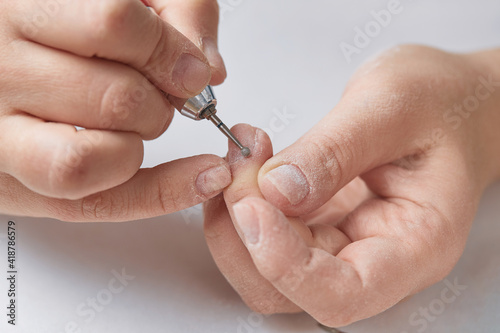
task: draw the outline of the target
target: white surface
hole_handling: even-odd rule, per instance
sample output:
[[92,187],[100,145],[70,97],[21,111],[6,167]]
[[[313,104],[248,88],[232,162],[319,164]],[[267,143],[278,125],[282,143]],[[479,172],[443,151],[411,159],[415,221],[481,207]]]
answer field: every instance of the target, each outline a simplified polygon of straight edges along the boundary
[[[143,221],[118,224],[72,224],[42,219],[15,218],[18,230],[19,299],[18,324],[14,329],[6,324],[5,310],[0,311],[0,332],[63,333],[68,323],[74,321],[83,332],[322,332],[308,315],[282,315],[267,317],[254,314],[243,304],[215,267],[203,239],[200,209],[193,208],[185,212]],[[347,80],[361,62],[388,47],[401,43],[422,43],[456,51],[466,51],[499,46],[500,24],[500,1],[401,0],[403,10],[349,65],[338,48],[341,42],[353,43],[355,25],[362,28],[371,20],[370,11],[386,8],[388,1],[266,0],[222,0],[226,7],[220,30],[221,46],[230,77],[216,92],[220,101],[219,112],[226,124],[245,122],[269,129],[276,110],[292,113],[295,118],[273,134],[275,149],[279,150],[293,142],[335,105]],[[421,308],[438,307],[445,284],[441,282],[380,315],[345,328],[345,332],[500,332],[500,190],[500,184],[495,184],[483,199],[463,257],[447,279],[468,286],[451,304],[447,304],[440,315],[417,325],[411,322],[412,314]],[[144,166],[152,166],[175,158],[202,153],[226,154],[226,140],[208,123],[195,123],[177,116],[172,126],[159,140],[148,142]],[[113,277],[112,270],[122,271],[136,277],[91,319],[78,313],[77,308],[89,298],[105,295],[105,289]],[[4,253],[6,225],[9,218],[0,216],[0,249]],[[7,288],[5,278],[0,278],[0,304],[5,304]],[[0,277],[6,270],[5,255],[0,255]]]

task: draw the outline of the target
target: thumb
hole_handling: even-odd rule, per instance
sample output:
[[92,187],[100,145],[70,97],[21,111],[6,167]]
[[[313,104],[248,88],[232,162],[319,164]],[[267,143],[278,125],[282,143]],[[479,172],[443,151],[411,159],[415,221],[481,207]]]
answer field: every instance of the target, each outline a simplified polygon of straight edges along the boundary
[[218,37],[219,7],[216,0],[148,0],[159,15],[162,18],[174,27],[188,38],[204,52],[210,64],[212,71],[212,78],[209,84],[214,85],[221,84],[225,79],[227,75],[225,66],[222,58],[218,50]]
[[259,186],[265,198],[289,216],[296,216],[309,213],[323,205],[338,191],[356,177],[376,167],[406,156],[416,134],[415,121],[408,121],[408,115],[401,117],[396,115],[405,106],[393,101],[391,105],[386,107],[369,99],[376,97],[361,98],[351,98],[345,97],[326,117],[295,143],[267,161],[262,167],[259,173]]

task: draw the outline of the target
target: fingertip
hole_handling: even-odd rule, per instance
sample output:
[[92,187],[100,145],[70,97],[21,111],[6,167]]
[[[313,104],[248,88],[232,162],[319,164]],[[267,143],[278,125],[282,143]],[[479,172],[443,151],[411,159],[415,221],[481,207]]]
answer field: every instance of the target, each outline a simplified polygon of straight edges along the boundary
[[228,142],[228,153],[227,158],[229,163],[232,167],[256,162],[262,164],[272,156],[272,146],[268,135],[260,129],[246,124],[239,124],[232,127],[231,131],[244,147],[248,148],[251,152],[249,154],[245,154],[246,150],[242,151],[231,141]]
[[232,180],[232,176],[229,168],[225,162],[218,165],[210,167],[210,168],[200,173],[199,174],[195,182],[197,188],[199,192],[205,197],[209,198],[217,194],[222,192],[223,189],[230,185]]

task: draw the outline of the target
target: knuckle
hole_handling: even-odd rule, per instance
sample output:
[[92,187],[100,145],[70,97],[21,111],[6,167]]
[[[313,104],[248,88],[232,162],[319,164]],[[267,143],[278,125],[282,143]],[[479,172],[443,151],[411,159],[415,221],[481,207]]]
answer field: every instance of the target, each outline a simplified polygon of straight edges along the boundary
[[154,25],[151,29],[152,35],[157,37],[156,41],[153,45],[152,49],[145,53],[148,55],[141,67],[143,67],[148,71],[148,75],[152,80],[161,81],[170,79],[170,69],[175,63],[181,51],[174,47],[169,47],[169,44],[179,43],[178,37],[173,31],[166,27],[159,21],[155,21]]
[[185,208],[186,205],[182,205],[183,197],[180,191],[176,191],[171,179],[167,177],[158,183],[157,195],[161,213],[167,214],[179,211]]
[[88,36],[94,41],[102,41],[118,33],[127,29],[127,23],[135,8],[133,1],[129,0],[106,0],[108,1],[90,2],[92,9],[88,11],[90,18],[89,16]]
[[[136,80],[135,76],[130,75],[123,78],[108,85],[101,93],[98,115],[100,128],[115,130],[132,130],[140,134],[146,140],[154,139],[163,134],[170,124],[174,115],[174,109],[172,105],[156,95],[150,95],[156,89],[147,79],[141,80]],[[150,116],[146,116],[146,113],[155,115],[154,117]],[[90,92],[92,96],[96,93]]]
[[88,196],[82,199],[81,204],[82,217],[86,220],[98,220],[105,221],[118,218],[122,215],[127,215],[127,208],[120,204],[121,200],[119,200],[108,193],[102,192]]
[[57,196],[73,199],[78,198],[79,188],[78,184],[83,183],[87,176],[89,167],[86,161],[86,149],[83,143],[78,144],[77,142],[73,141],[61,146],[54,156],[48,170],[48,179],[50,191]]
[[396,113],[410,113],[421,116],[422,109],[434,104],[441,105],[446,99],[443,94],[436,94],[436,89],[441,85],[456,87],[457,78],[461,76],[460,71],[455,70],[451,74],[449,65],[442,65],[453,63],[453,68],[462,68],[466,66],[458,59],[452,58],[445,52],[423,46],[409,45],[402,45],[387,50],[376,58],[362,66],[353,76],[346,87],[345,95],[351,95],[358,103],[359,107],[368,108],[377,115],[392,115]]
[[348,170],[350,170],[355,156],[354,147],[351,141],[348,137],[338,138],[340,137],[333,137],[325,133],[317,134],[309,142],[311,147],[309,151],[313,152],[313,160],[323,171],[325,176],[328,180],[328,186],[331,187],[331,184],[336,184],[340,182],[345,182],[349,179],[345,179]]
[[99,118],[101,122],[101,128],[112,129],[118,129],[130,116],[131,112],[131,108],[130,104],[132,95],[134,90],[137,86],[137,84],[132,78],[124,78],[109,85],[102,94],[101,103],[99,110]]

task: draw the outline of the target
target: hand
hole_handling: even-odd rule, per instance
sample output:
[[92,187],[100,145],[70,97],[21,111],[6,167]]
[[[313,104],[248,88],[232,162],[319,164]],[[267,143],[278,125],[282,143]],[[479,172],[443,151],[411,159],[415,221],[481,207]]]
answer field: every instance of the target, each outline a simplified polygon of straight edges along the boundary
[[234,147],[230,147],[229,158],[234,180],[224,193],[206,204],[205,227],[207,241],[218,267],[252,310],[265,313],[305,311],[326,326],[339,327],[377,314],[445,277],[460,257],[481,195],[485,187],[500,176],[500,163],[498,155],[500,114],[500,93],[499,53],[495,51],[466,55],[455,55],[424,47],[406,46],[391,50],[360,69],[350,82],[339,104],[316,126],[293,145],[273,157],[269,141],[262,132],[243,127],[237,128],[237,134],[247,145],[255,136],[256,140],[251,159],[238,159]]
[[[219,193],[231,180],[228,167],[222,158],[206,155],[168,163],[153,169],[138,171],[143,159],[143,140],[154,139],[167,130],[175,111],[169,99],[187,98],[198,93],[210,82],[214,84],[222,82],[226,76],[223,62],[217,50],[218,7],[216,0],[145,0],[158,14],[147,8],[140,0],[44,1],[21,0],[2,2],[0,18],[0,136],[0,213],[52,217],[64,220],[127,220],[169,213],[201,202]],[[214,167],[216,174],[201,173]],[[76,131],[75,126],[85,128]]]

